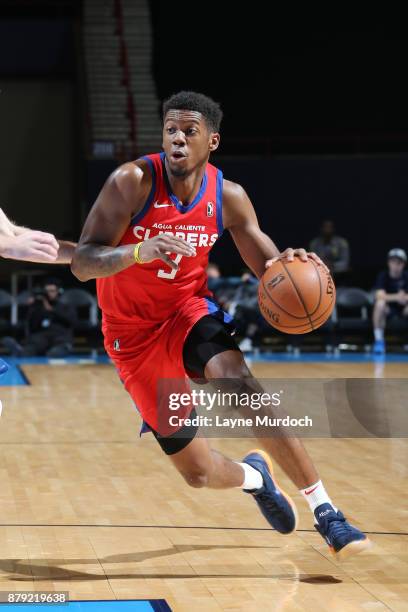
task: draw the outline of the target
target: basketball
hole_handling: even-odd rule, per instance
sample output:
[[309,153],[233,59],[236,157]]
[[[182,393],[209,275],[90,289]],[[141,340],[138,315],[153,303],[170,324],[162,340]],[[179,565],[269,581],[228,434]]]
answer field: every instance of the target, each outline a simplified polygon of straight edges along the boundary
[[270,325],[284,333],[293,334],[301,334],[310,332],[318,328],[325,323],[332,313],[335,303],[336,294],[334,282],[329,272],[322,266],[309,259],[306,263],[295,257],[294,261],[290,262],[279,260],[266,270],[260,281],[258,291],[258,299],[261,312]]

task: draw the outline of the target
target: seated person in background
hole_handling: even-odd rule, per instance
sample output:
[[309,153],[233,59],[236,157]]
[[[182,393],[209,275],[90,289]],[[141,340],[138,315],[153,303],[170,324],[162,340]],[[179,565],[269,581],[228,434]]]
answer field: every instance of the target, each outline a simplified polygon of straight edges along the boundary
[[260,313],[258,304],[257,293],[258,281],[248,269],[243,270],[241,276],[237,276],[223,277],[217,264],[210,262],[207,267],[208,287],[214,292],[214,296],[223,309],[227,311],[234,319],[238,335],[243,337],[239,345],[242,351],[249,351],[253,349],[252,341],[264,321]]
[[253,347],[253,340],[261,328],[265,326],[265,321],[261,315],[258,303],[258,279],[253,275],[249,269],[244,269],[242,273],[240,284],[235,293],[234,300],[236,305],[235,309],[234,318],[238,334],[243,337],[239,345],[242,352],[252,351]]
[[[216,300],[221,305],[223,309],[229,312],[230,303],[235,293],[236,289],[241,283],[240,277],[222,276],[219,265],[213,262],[209,262],[206,270],[208,287],[214,294]],[[233,312],[229,314],[233,316]]]
[[208,286],[211,291],[215,290],[222,280],[221,274],[219,266],[215,263],[209,262],[206,270],[208,282]]
[[350,251],[348,242],[346,239],[336,235],[335,230],[334,222],[330,220],[326,220],[322,224],[319,236],[311,241],[310,245],[310,249],[317,253],[319,256],[329,268],[333,276],[338,280],[339,274],[344,274],[349,271],[350,263]]
[[385,352],[384,330],[386,325],[386,318],[392,316],[399,316],[408,317],[408,273],[405,269],[407,258],[406,252],[402,249],[398,248],[394,248],[388,252],[388,270],[379,273],[375,287],[376,291],[375,298],[375,303],[373,313],[373,322],[375,343],[374,344],[374,353],[381,354]]
[[61,357],[66,356],[72,352],[72,332],[76,317],[75,309],[70,305],[61,302],[60,298],[62,291],[58,279],[47,279],[43,288],[35,291],[28,301],[30,305],[26,318],[27,326],[27,338],[21,345],[10,337],[3,338],[3,343],[11,352],[13,356],[38,356],[45,355],[49,357]]
[[[34,230],[13,224],[0,207],[0,257],[8,259],[41,263],[47,263],[68,264],[71,262],[73,253],[76,245],[72,242],[66,241],[59,241],[50,233]],[[9,369],[7,363],[0,359],[0,375],[6,372]]]

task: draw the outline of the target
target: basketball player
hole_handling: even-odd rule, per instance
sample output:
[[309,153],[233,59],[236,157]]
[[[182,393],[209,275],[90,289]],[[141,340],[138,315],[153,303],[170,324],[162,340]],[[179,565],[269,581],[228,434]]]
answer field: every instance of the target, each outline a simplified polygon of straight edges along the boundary
[[[67,264],[71,263],[72,256],[76,244],[66,241],[59,241],[51,234],[18,226],[12,223],[0,207],[0,256],[4,258],[39,263],[50,263]],[[7,363],[0,359],[0,375],[5,373],[8,369]]]
[[[266,268],[279,258],[293,259],[295,255],[305,262],[308,256],[323,265],[317,256],[302,249],[287,249],[281,255],[270,238],[260,230],[252,204],[241,186],[224,179],[221,171],[208,163],[210,154],[217,149],[220,141],[219,129],[222,113],[219,105],[205,95],[183,91],[164,102],[163,153],[149,155],[121,166],[109,177],[87,218],[72,264],[72,272],[82,281],[96,278],[99,304],[103,312],[103,329],[106,350],[114,362],[120,377],[142,416],[146,429],[150,429],[163,450],[190,486],[220,489],[236,487],[252,495],[267,520],[279,533],[288,534],[296,530],[297,516],[294,502],[280,488],[273,474],[271,460],[265,451],[253,450],[240,462],[232,461],[211,448],[207,439],[196,436],[196,427],[186,427],[183,435],[162,435],[158,430],[159,417],[156,400],[157,380],[165,378],[182,379],[188,374],[208,379],[233,379],[242,381],[242,390],[249,380],[251,390],[255,385],[243,357],[228,328],[230,317],[221,311],[208,290],[205,273],[210,249],[224,229],[228,229],[243,259],[259,279]],[[284,435],[260,441],[298,488],[313,512],[316,529],[340,558],[366,549],[370,543],[362,532],[351,526],[332,503],[309,457],[299,440]]]

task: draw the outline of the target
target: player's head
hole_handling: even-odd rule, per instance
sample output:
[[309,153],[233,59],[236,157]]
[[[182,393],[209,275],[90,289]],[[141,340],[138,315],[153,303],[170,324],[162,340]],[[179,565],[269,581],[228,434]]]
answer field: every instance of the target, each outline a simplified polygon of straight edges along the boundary
[[402,273],[407,261],[407,257],[406,253],[404,249],[398,248],[394,248],[389,251],[388,256],[388,265],[389,271],[391,276],[395,277],[399,277]]
[[199,166],[207,162],[210,154],[218,148],[220,139],[219,130],[222,117],[222,112],[218,103],[203,94],[189,91],[182,91],[172,96],[163,103],[163,148],[165,152],[168,164],[173,175],[182,177],[186,176]]

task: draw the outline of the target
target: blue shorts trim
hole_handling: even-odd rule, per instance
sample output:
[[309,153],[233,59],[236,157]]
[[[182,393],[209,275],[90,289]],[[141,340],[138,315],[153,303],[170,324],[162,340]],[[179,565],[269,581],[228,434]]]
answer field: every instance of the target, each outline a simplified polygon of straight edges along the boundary
[[229,324],[233,322],[233,317],[226,312],[222,310],[218,303],[212,298],[210,297],[205,297],[208,309],[208,314],[212,315],[217,313],[218,315],[222,316],[222,319],[224,323]]

